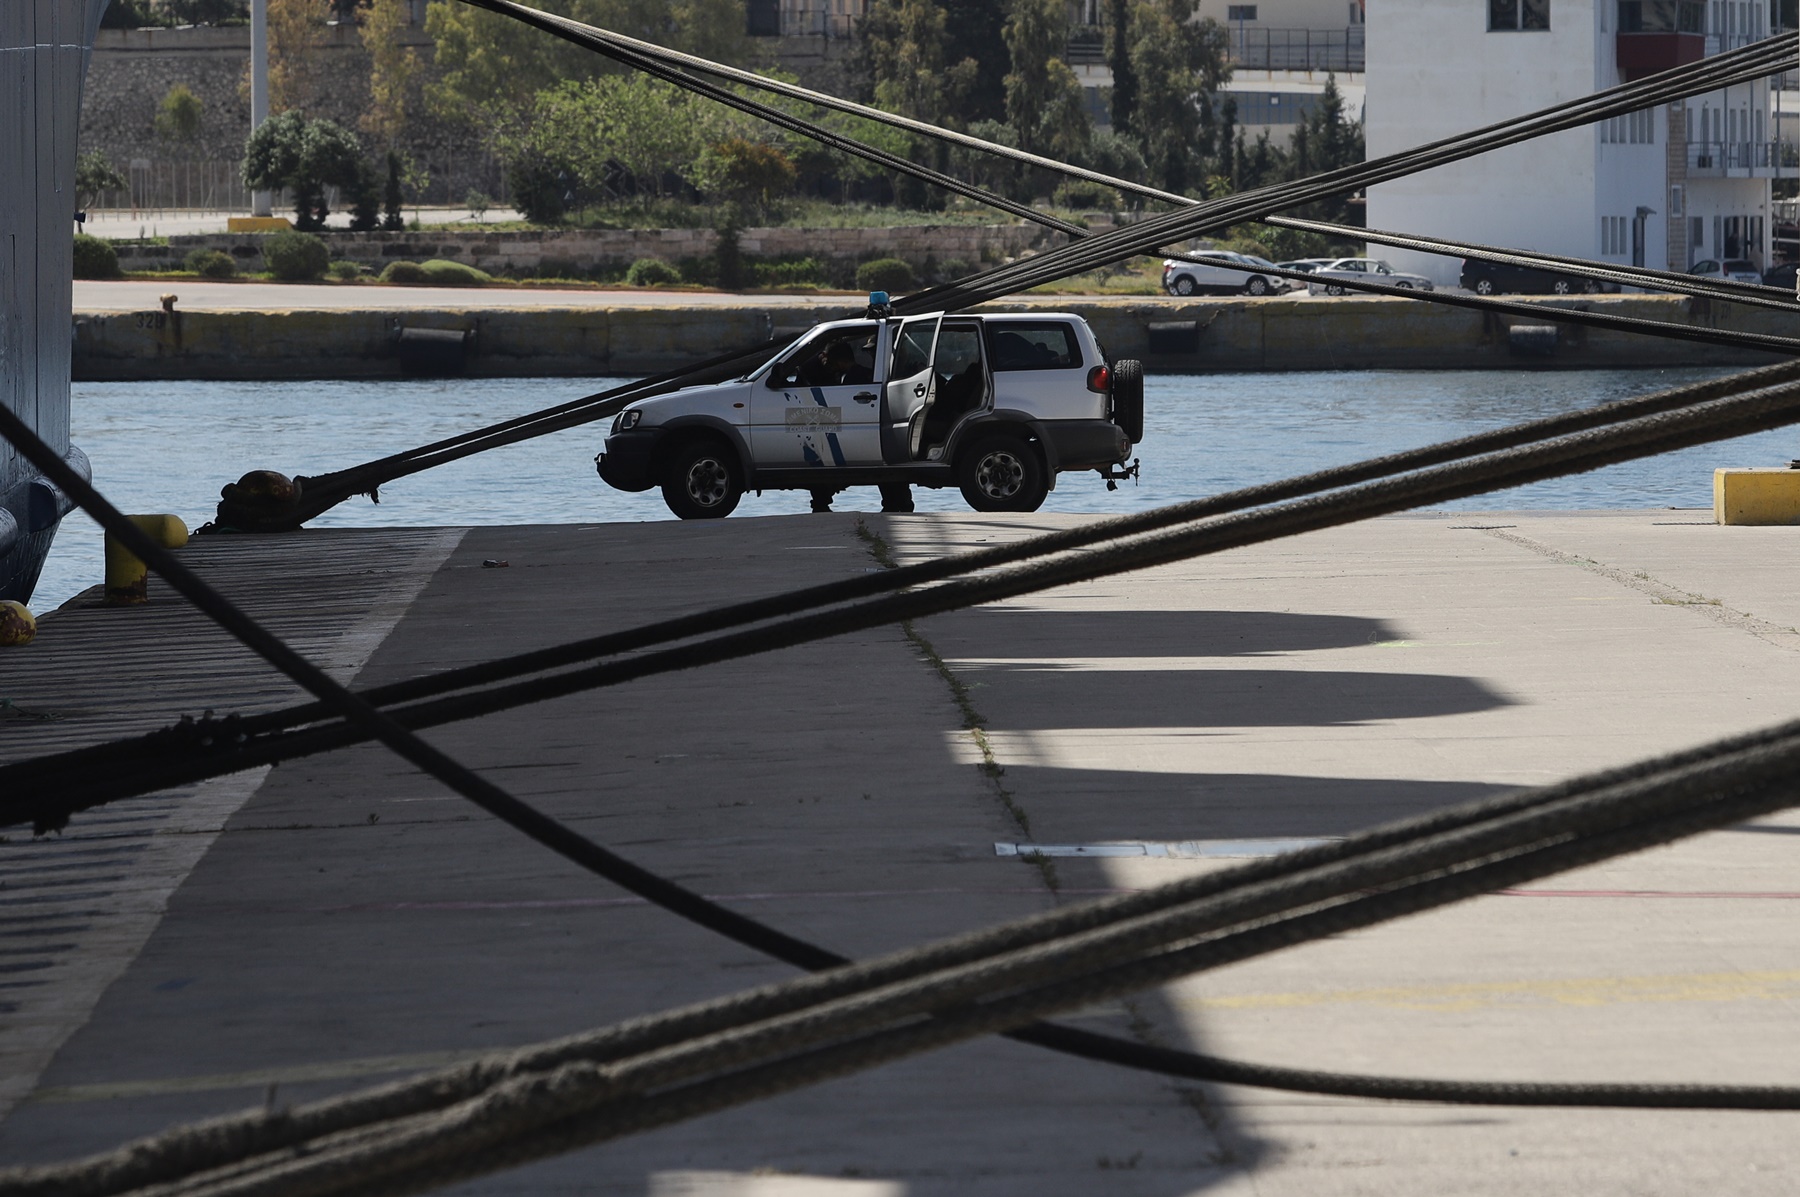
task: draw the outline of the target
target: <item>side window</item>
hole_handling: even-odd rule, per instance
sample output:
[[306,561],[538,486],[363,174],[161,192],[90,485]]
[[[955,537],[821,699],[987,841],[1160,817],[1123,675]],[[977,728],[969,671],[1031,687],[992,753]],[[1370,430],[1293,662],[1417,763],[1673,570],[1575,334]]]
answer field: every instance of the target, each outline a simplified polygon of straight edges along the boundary
[[989,324],[991,367],[996,371],[1006,371],[1074,368],[1081,364],[1081,353],[1072,329],[1067,323],[1049,321],[1041,323],[1012,322]]
[[938,320],[932,319],[911,321],[904,325],[899,335],[889,376],[894,379],[909,378],[925,370],[930,360],[933,335]]
[[808,386],[824,386],[867,383],[873,379],[876,325],[871,323],[827,330],[809,339],[796,351],[790,354],[771,376],[771,386],[792,380]]
[[1375,272],[1384,275],[1393,273],[1385,262],[1375,263]]

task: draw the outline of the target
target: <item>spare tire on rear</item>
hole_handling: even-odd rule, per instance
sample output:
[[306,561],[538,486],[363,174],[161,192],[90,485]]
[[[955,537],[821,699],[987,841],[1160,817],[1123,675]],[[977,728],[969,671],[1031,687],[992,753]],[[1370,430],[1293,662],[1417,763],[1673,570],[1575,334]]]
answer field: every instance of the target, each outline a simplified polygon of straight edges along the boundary
[[1112,421],[1125,432],[1134,445],[1142,440],[1144,428],[1144,380],[1142,362],[1132,359],[1124,359],[1115,363],[1112,370]]

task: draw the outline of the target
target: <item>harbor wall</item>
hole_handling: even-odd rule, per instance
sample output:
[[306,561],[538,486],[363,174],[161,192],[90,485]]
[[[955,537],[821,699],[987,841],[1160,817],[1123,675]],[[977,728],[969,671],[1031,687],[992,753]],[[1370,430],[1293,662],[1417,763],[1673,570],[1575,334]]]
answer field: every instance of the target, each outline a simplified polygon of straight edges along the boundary
[[[748,295],[735,305],[609,305],[600,297],[591,308],[485,308],[474,293],[467,308],[407,311],[205,311],[76,313],[73,372],[77,380],[372,378],[403,376],[409,369],[477,376],[589,376],[638,374],[687,366],[732,348],[798,334],[815,322],[857,314],[856,298],[823,296],[815,303],[768,304]],[[1183,373],[1406,369],[1568,369],[1767,364],[1782,359],[1771,354],[1386,298],[1177,300],[1047,297],[987,306],[989,311],[1070,311],[1086,318],[1113,357],[1140,357],[1152,372]],[[1793,331],[1780,314],[1675,297],[1597,296],[1555,304],[1639,318],[1785,335]],[[422,359],[414,337],[409,358],[405,330],[447,330],[468,334],[448,357],[441,342]]]

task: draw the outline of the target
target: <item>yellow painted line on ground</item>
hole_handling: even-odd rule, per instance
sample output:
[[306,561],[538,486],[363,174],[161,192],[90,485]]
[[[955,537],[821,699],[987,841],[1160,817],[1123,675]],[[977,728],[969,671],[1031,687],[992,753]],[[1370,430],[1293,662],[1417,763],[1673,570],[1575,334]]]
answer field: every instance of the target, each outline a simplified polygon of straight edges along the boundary
[[1594,1007],[1633,1003],[1782,1001],[1800,998],[1800,970],[1651,976],[1577,978],[1302,992],[1176,998],[1177,1005],[1197,1009],[1294,1009],[1333,1005],[1364,1004],[1412,1010],[1461,1011],[1493,1006],[1544,1005]]
[[486,1051],[471,1049],[361,1058],[311,1064],[300,1064],[230,1073],[38,1088],[25,1100],[38,1104],[62,1104],[125,1099],[185,1093],[339,1080],[446,1067],[485,1055]]

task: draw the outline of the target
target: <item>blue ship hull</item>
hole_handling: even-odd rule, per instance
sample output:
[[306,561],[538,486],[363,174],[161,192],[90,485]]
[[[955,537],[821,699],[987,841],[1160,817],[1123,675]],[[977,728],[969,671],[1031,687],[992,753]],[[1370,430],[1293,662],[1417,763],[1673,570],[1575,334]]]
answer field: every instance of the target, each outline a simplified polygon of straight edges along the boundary
[[[75,179],[76,137],[82,87],[105,0],[0,0],[0,400],[85,476],[88,460],[70,443],[69,422],[73,219],[76,209]],[[0,442],[0,599],[27,600],[34,588],[58,526],[71,505],[60,490],[38,476],[12,445]]]

